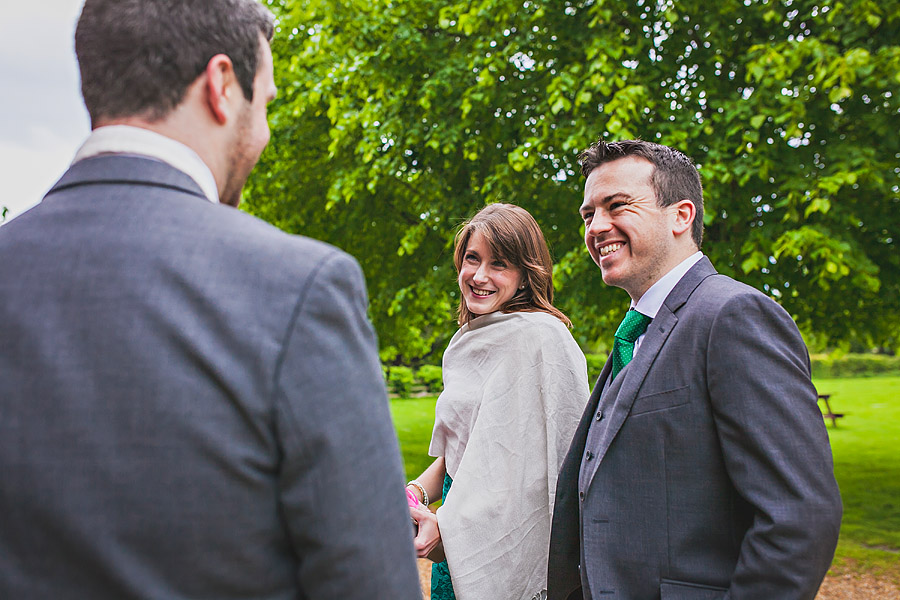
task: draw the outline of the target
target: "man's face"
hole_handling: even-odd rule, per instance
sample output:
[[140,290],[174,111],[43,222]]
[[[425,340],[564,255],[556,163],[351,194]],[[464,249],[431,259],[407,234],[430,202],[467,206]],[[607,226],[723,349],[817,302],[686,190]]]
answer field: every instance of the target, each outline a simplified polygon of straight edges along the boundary
[[600,268],[605,284],[625,289],[635,302],[661,277],[674,265],[669,266],[675,256],[672,209],[658,207],[655,193],[649,181],[655,167],[650,162],[642,158],[630,156],[597,166],[590,174],[585,184],[584,199],[580,211],[585,224],[585,243],[592,258]]
[[253,101],[245,101],[245,105],[238,117],[235,129],[236,134],[230,149],[228,178],[220,195],[220,202],[237,207],[240,202],[242,188],[270,138],[270,134],[267,118],[267,104],[275,98],[276,91],[273,73],[273,61],[269,43],[260,34],[260,58],[254,81]]

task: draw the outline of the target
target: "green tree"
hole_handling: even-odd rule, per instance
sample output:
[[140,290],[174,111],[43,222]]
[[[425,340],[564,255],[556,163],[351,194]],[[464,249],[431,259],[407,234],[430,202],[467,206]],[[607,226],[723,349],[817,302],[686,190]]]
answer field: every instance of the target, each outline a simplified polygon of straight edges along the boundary
[[245,201],[250,211],[288,230],[327,240],[357,256],[366,272],[384,359],[411,362],[442,349],[455,327],[452,312],[458,297],[450,252],[455,227],[487,202],[509,201],[531,210],[544,229],[556,260],[557,303],[574,319],[576,337],[587,347],[603,344],[626,305],[625,293],[605,287],[583,248],[578,209],[583,185],[574,157],[593,140],[640,137],[680,148],[697,161],[704,179],[707,214],[704,249],[718,269],[769,293],[792,313],[803,328],[828,341],[897,347],[900,342],[900,257],[896,251],[900,202],[900,98],[900,3],[868,1],[734,0],[712,3],[696,0],[547,2],[540,0],[468,0],[464,2],[393,0],[270,0],[280,26],[273,46],[279,95],[272,109],[273,140],[251,180]]

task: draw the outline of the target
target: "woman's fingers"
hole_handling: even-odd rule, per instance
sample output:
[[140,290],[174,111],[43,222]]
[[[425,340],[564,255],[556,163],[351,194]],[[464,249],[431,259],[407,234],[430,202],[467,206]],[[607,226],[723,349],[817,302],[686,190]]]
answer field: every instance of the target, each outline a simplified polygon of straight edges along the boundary
[[426,509],[418,507],[411,507],[409,512],[418,525],[418,532],[414,540],[414,545],[418,557],[423,558],[428,557],[432,552],[441,542],[440,532],[436,515],[430,511]]

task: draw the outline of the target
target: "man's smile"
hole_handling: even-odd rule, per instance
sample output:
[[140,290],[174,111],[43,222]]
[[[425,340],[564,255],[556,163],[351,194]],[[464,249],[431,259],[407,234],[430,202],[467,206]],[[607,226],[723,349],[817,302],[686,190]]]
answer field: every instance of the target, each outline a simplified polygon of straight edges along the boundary
[[598,248],[598,252],[601,257],[607,256],[613,253],[622,248],[624,244],[616,242],[617,243],[613,243],[601,246]]

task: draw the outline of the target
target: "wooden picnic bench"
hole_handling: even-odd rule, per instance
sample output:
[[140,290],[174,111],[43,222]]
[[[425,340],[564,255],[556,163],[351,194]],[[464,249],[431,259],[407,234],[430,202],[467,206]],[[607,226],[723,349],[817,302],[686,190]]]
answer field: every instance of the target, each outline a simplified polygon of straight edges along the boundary
[[818,394],[818,400],[823,401],[826,409],[823,413],[823,419],[831,419],[834,427],[836,427],[838,417],[839,418],[843,418],[845,413],[835,413],[830,406],[829,401],[831,394]]

